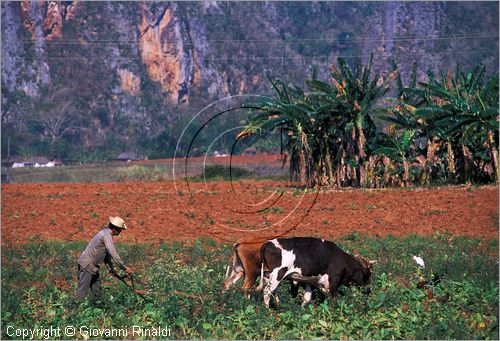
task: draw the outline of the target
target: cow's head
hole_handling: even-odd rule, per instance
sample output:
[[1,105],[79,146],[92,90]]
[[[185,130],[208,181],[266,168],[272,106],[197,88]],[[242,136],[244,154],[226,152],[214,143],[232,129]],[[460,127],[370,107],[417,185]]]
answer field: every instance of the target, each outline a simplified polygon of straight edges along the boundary
[[371,260],[359,255],[355,255],[354,257],[358,262],[361,266],[363,271],[363,283],[368,284],[374,268],[374,264],[378,263],[378,261],[376,260]]

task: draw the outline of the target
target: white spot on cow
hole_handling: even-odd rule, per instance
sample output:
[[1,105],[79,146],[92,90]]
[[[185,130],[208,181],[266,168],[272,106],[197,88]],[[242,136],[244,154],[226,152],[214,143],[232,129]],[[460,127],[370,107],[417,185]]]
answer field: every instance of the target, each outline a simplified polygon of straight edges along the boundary
[[[289,271],[294,267],[294,263],[296,259],[296,255],[291,251],[286,250],[282,249],[282,263],[280,268],[283,268],[288,267],[289,269]],[[289,272],[287,271],[287,274],[291,272]]]
[[[297,273],[301,274],[301,269],[293,267],[297,256],[292,252],[294,251],[285,250],[276,239],[271,240],[271,241],[275,247],[281,250],[281,265],[273,270],[269,275],[269,277],[266,281],[264,289],[264,302],[266,306],[269,306],[270,298],[273,293],[276,289],[280,283],[282,279],[289,275],[289,274],[299,272]],[[278,275],[281,269],[286,269],[285,273],[282,277],[278,279]],[[279,302],[276,296],[275,301]]]
[[277,239],[275,239],[271,240],[271,241],[275,247],[279,248],[277,249],[282,249],[281,245],[280,244]]
[[330,288],[329,278],[328,274],[319,275],[315,276],[303,276],[300,268],[297,268],[296,271],[290,274],[289,278],[301,283],[305,283],[309,285],[312,285],[318,288],[323,292],[327,294]]
[[328,274],[323,274],[325,275],[319,276],[317,284],[323,292],[327,292],[328,291],[330,286],[329,282],[329,278]]

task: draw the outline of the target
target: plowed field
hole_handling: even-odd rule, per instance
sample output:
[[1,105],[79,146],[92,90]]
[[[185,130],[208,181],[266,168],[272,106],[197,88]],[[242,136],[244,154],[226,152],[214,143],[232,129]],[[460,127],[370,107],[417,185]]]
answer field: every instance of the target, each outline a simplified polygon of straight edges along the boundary
[[120,215],[130,228],[118,238],[123,242],[192,241],[201,236],[210,237],[221,242],[231,242],[242,236],[307,235],[334,238],[355,232],[377,236],[390,235],[398,236],[413,233],[426,235],[448,231],[455,235],[476,236],[487,239],[498,238],[498,186],[488,186],[476,188],[456,187],[410,190],[383,190],[307,191],[282,185],[277,182],[253,181],[194,183],[179,182],[138,183],[14,184],[2,185],[2,242],[25,243],[37,235],[43,239],[74,240],[87,240],[106,223],[109,216]]

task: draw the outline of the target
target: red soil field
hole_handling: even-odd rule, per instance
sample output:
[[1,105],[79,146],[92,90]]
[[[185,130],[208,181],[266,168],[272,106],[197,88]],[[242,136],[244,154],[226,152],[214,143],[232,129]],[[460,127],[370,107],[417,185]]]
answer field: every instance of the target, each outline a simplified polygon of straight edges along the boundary
[[[196,157],[190,156],[188,162],[196,163],[219,164],[225,164],[229,165],[230,162],[233,165],[242,166],[253,163],[277,164],[281,165],[281,161],[283,160],[283,155],[277,154],[271,154],[267,155],[261,154],[256,155],[235,155],[222,157],[210,156],[200,156]],[[172,164],[174,160],[173,158],[167,158],[165,159],[159,159],[147,160],[133,161],[133,163],[140,164],[155,163],[159,163]],[[176,164],[181,166],[185,163],[185,158],[181,157],[177,157]]]
[[202,236],[212,238],[221,243],[232,242],[241,237],[254,235],[270,237],[284,234],[288,236],[314,236],[332,239],[355,232],[376,236],[416,234],[427,235],[448,231],[453,235],[475,236],[486,239],[498,239],[499,186],[467,187],[462,186],[454,187],[405,190],[401,189],[379,190],[301,190],[276,181],[243,180],[235,182],[210,182],[206,183],[166,182],[23,184],[2,184],[2,243],[27,243],[35,236],[42,238],[68,241],[89,239],[101,227],[107,223],[109,216],[120,215],[130,228],[118,237],[119,242],[136,243],[152,243],[176,241],[191,242]]

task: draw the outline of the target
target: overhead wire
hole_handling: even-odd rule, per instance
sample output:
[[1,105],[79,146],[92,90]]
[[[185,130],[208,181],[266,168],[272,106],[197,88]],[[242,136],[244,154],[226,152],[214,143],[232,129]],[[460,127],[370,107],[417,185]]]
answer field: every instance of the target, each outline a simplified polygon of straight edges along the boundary
[[[399,37],[385,37],[375,38],[371,37],[341,38],[311,38],[289,39],[236,39],[214,40],[205,40],[204,42],[211,44],[244,43],[271,43],[294,44],[309,42],[341,42],[345,43],[354,42],[360,42],[367,43],[381,41],[418,41],[425,40],[429,41],[434,40],[474,39],[498,39],[499,35],[483,34],[473,34],[471,35],[463,35],[427,36]],[[55,45],[59,44],[98,45],[138,45],[149,42],[140,42],[137,40],[105,40],[87,41],[79,39],[59,39],[49,40],[45,39],[44,43]],[[183,45],[196,45],[192,42],[186,42],[180,38],[169,38],[169,42],[183,41]],[[24,44],[32,44],[36,42],[36,38],[32,40],[19,40]]]
[[[201,58],[185,57],[184,60],[212,61],[219,60],[287,60],[296,59],[300,60],[302,59],[306,60],[313,59],[327,59],[339,57],[346,58],[369,57],[372,53],[368,53],[351,55],[336,54],[332,53],[332,55],[310,56],[293,56],[289,55],[281,56],[268,56],[264,57],[254,56],[230,57],[207,57]],[[497,53],[497,50],[490,50],[462,51],[436,51],[407,53],[397,53],[399,52],[389,53],[385,52],[380,54],[386,57],[403,56],[441,55],[456,54],[474,54],[493,53]],[[43,56],[47,59],[52,60],[109,60],[109,58],[101,57],[70,57],[48,56]],[[33,56],[11,56],[10,58],[30,60],[38,59],[41,57]],[[122,59],[128,61],[135,60],[144,60],[138,56],[133,58],[124,58]]]
[[[291,44],[308,44],[330,42],[354,43],[358,42],[367,43],[375,42],[422,41],[469,39],[498,39],[498,35],[477,33],[466,35],[446,35],[433,37],[425,36],[401,37],[391,37],[369,38],[364,37],[350,38],[314,38],[292,39],[239,39],[209,40],[205,41],[210,44],[225,44],[236,43],[240,44],[259,43],[270,43],[284,46]],[[297,59],[300,60],[321,60],[339,57],[348,58],[365,57],[371,54],[358,54],[354,55],[336,54],[332,51],[331,55],[297,56],[285,54],[281,55],[267,56],[249,55],[222,57],[209,57],[197,58],[201,61],[230,60],[282,60],[280,61]],[[81,46],[106,45],[116,45],[114,46],[127,45],[154,44],[152,42],[141,42],[134,40],[127,41],[119,40],[86,41],[70,39],[59,39],[55,40],[45,40],[44,43],[51,45],[77,45]],[[430,54],[434,55],[445,54],[483,54],[496,52],[496,50],[454,51],[435,51],[410,53],[401,53],[396,50],[391,53],[384,52],[381,56],[418,56]],[[108,58],[87,56],[49,56],[43,57],[50,60],[108,60]],[[40,57],[26,56],[13,56],[13,58],[22,59],[35,59]],[[22,43],[29,43],[33,44],[40,41],[34,40],[23,40]],[[183,46],[187,47],[196,45],[193,43],[183,42]],[[175,38],[167,40],[170,42],[181,41],[182,39]],[[125,60],[143,60],[139,57],[127,58]],[[186,56],[185,60],[193,60],[194,58]],[[84,51],[87,53],[92,54],[92,52]],[[287,51],[283,49],[283,54]]]

